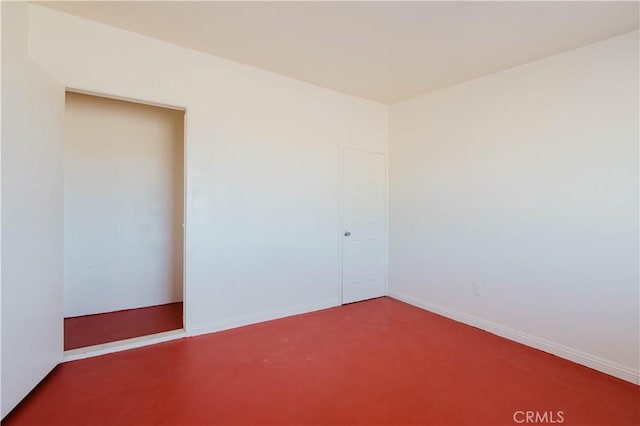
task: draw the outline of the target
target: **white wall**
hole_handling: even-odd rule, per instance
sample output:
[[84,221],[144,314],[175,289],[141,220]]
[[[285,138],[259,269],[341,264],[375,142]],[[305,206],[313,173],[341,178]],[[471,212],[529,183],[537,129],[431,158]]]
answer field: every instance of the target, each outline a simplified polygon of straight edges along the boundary
[[82,315],[164,304],[182,300],[183,270],[182,266],[183,180],[183,111],[157,107],[75,93],[66,93],[65,117],[64,186],[65,282],[64,289],[65,317]]
[[274,74],[34,5],[29,5],[29,51],[32,57],[67,86],[90,91],[178,106],[187,107],[186,147],[187,210],[186,215],[186,320],[191,332],[204,332],[255,321],[339,304],[340,273],[339,264],[339,146],[386,151],[387,127],[387,106],[334,92]]
[[[639,360],[638,219],[638,33],[635,32],[392,105],[390,111],[390,292],[395,296],[635,381]],[[474,280],[481,284],[482,296],[474,296],[471,290]]]
[[[62,158],[64,99],[64,88],[28,58],[26,50],[26,40],[18,25],[2,26],[2,57],[1,212],[1,317],[1,384],[0,415],[4,417],[60,360],[62,353],[62,280],[63,270],[62,251],[63,239]],[[26,23],[25,5],[2,2],[2,22]]]

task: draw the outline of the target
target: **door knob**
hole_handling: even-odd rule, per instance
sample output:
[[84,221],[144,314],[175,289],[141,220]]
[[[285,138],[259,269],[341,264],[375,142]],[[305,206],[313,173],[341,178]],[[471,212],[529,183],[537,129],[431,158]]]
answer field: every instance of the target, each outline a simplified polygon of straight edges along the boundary
[[344,236],[348,236],[347,237],[351,235],[351,232],[347,231],[345,231],[344,234]]

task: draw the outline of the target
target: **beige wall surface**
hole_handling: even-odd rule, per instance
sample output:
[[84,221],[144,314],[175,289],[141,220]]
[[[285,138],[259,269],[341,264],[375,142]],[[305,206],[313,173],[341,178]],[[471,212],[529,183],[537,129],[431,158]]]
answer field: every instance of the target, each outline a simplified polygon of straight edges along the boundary
[[[637,380],[639,358],[638,215],[638,143],[639,137],[638,32],[634,32],[392,105],[390,109],[390,286],[391,294],[507,333],[512,338],[526,337],[526,344],[534,344],[631,380]],[[473,284],[480,285],[480,297],[472,293]]]
[[169,303],[182,300],[183,148],[183,132],[184,112],[134,103],[68,92],[66,97],[64,163],[65,177],[64,197],[65,241],[65,317]]

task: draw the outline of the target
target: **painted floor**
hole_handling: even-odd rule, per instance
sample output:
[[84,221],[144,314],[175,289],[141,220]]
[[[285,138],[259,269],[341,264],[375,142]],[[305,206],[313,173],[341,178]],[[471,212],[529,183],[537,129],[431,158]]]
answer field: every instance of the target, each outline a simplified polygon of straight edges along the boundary
[[498,337],[389,298],[382,298],[192,338],[188,338],[60,365],[3,421],[3,426],[32,425],[376,425],[515,425],[531,410],[546,416],[547,424],[583,425],[640,425],[640,387],[531,348]]
[[64,318],[64,349],[69,350],[136,337],[174,330],[183,328],[183,302],[174,303],[142,308],[68,318]]

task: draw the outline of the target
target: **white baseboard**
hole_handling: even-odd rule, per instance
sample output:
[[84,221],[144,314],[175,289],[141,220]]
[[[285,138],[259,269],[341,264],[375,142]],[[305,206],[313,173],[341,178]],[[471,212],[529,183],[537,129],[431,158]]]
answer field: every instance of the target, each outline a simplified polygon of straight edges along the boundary
[[196,326],[191,331],[179,330],[170,331],[152,335],[139,337],[66,351],[63,354],[62,363],[121,351],[155,344],[186,337],[195,336],[262,322],[338,306],[342,303],[336,297],[320,303],[295,307],[287,309],[266,311],[249,315],[241,316],[218,322]]
[[553,342],[495,323],[421,299],[400,292],[390,291],[388,296],[426,310],[481,329],[491,333],[543,351],[621,379],[640,386],[640,372],[630,367]]
[[189,330],[189,336],[193,336],[221,331],[234,328],[296,315],[334,307],[341,305],[340,301],[336,298],[332,298],[319,303],[294,307],[285,309],[265,311],[236,317],[221,321],[198,325]]
[[151,345],[178,339],[186,337],[186,332],[182,329],[158,333],[151,335],[138,337],[81,348],[72,350],[64,351],[61,363],[65,362],[83,359],[107,354]]

